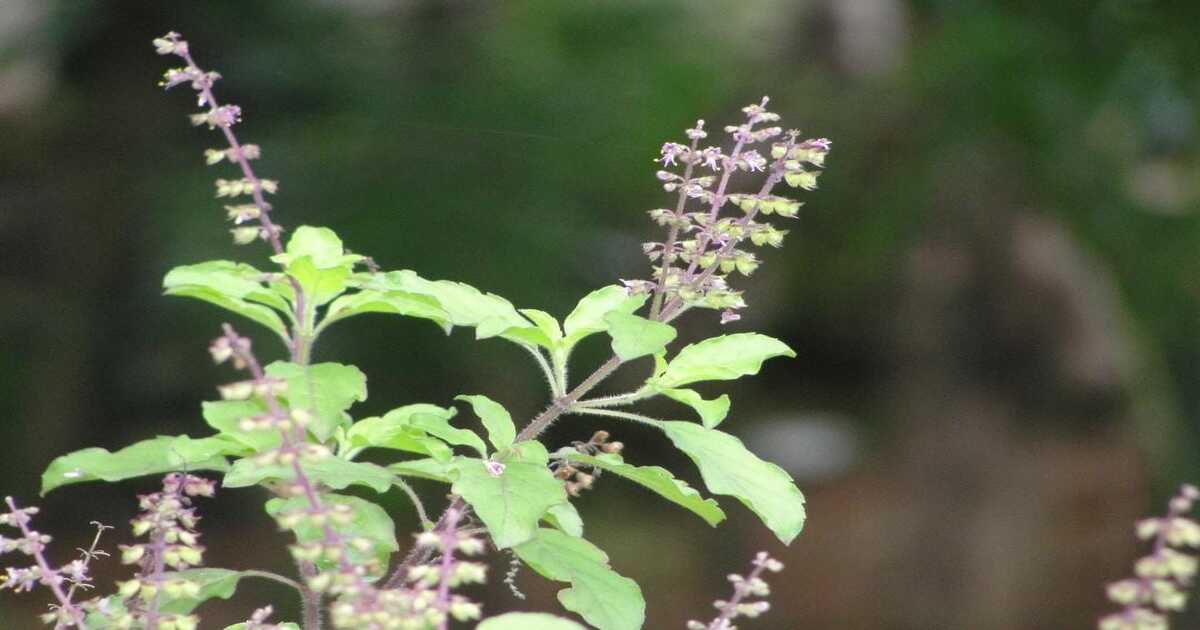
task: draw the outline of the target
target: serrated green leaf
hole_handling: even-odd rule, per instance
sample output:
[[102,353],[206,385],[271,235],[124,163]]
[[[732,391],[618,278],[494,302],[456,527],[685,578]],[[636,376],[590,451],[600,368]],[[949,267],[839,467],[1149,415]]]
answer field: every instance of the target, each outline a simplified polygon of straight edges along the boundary
[[530,322],[520,315],[510,302],[499,296],[482,292],[470,285],[446,280],[432,281],[423,278],[411,270],[360,276],[364,289],[398,290],[433,297],[448,314],[453,325],[476,327],[476,337],[481,339],[499,335],[511,328],[535,328]]
[[496,546],[502,550],[522,543],[533,537],[538,528],[538,523],[551,507],[567,501],[566,493],[562,483],[543,465],[522,461],[506,462],[500,474],[494,474],[483,460],[457,456],[453,463],[453,479],[452,492],[462,497],[473,509],[486,526]]
[[304,307],[308,309],[326,304],[343,293],[347,290],[352,273],[350,266],[327,268],[320,268],[307,256],[302,256],[289,262],[286,267],[286,274],[295,279],[303,291],[304,295]]
[[243,419],[266,413],[266,406],[260,400],[223,400],[202,402],[202,414],[207,424],[223,435],[245,446],[252,451],[259,452],[278,447],[281,441],[280,433],[276,430],[263,430],[243,431],[240,426]]
[[727,417],[731,403],[728,395],[724,394],[713,400],[706,400],[696,391],[690,389],[654,388],[660,393],[672,399],[692,407],[700,416],[703,425],[708,428],[715,428]]
[[559,600],[565,608],[579,614],[590,624],[601,630],[639,630],[645,621],[645,602],[640,589],[635,582],[616,573],[609,566],[606,554],[584,539],[573,537],[553,529],[540,528],[533,539],[514,548],[514,552],[536,572],[549,579],[571,583],[571,587],[558,592]]
[[365,313],[384,313],[426,319],[434,322],[446,332],[450,331],[450,316],[433,297],[401,291],[387,291],[366,290],[338,297],[328,307],[322,324],[322,328],[342,319]]
[[414,404],[395,409],[380,417],[367,418],[357,422],[347,431],[347,439],[352,449],[359,450],[367,448],[384,448],[428,455],[441,461],[449,461],[452,456],[452,450],[442,440],[430,436],[423,430],[412,423],[413,416],[417,414],[453,415],[453,411],[427,404]]
[[331,229],[322,227],[301,226],[292,233],[284,253],[273,256],[272,260],[284,266],[287,274],[296,280],[304,291],[305,307],[310,308],[327,303],[345,291],[348,286],[354,264],[362,260],[362,256],[346,254],[341,240]]
[[[347,538],[362,538],[371,542],[371,548],[363,552],[352,546],[346,547],[352,561],[358,563],[369,559],[377,562],[377,571],[371,575],[380,575],[386,568],[391,554],[399,550],[399,545],[396,539],[394,522],[385,510],[377,504],[354,496],[327,493],[320,496],[324,505],[346,505],[352,508],[354,516],[348,524],[331,524],[336,532]],[[290,499],[274,498],[266,503],[266,512],[274,517],[285,512],[305,509],[309,507],[306,497],[295,497]],[[305,520],[293,530],[301,544],[324,539],[324,529]],[[329,561],[318,561],[318,565],[324,568],[331,568],[334,564]]]
[[290,306],[278,295],[263,284],[264,273],[246,264],[218,260],[191,265],[179,266],[168,272],[163,281],[164,292],[168,295],[175,295],[203,300],[248,318],[269,328],[284,339],[288,338],[287,327],[276,310],[286,313],[290,313]]
[[516,429],[510,414],[503,406],[487,397],[482,395],[459,395],[455,399],[467,402],[472,406],[474,412],[481,420],[488,434],[488,438],[497,451],[502,451],[512,446],[516,433]]
[[487,457],[487,450],[486,445],[478,435],[469,430],[455,427],[450,424],[450,419],[457,415],[457,410],[452,408],[442,408],[431,405],[409,414],[409,424],[452,445],[467,446],[477,451],[481,457]]
[[746,375],[756,374],[765,360],[779,356],[795,357],[795,353],[784,343],[768,336],[755,333],[737,333],[708,339],[685,347],[669,362],[664,372],[653,380],[652,384],[665,388],[674,388],[694,382],[712,380],[731,380]]
[[559,453],[570,462],[594,467],[614,474],[639,484],[662,497],[695,513],[710,525],[715,526],[725,519],[725,514],[715,500],[702,497],[700,493],[685,482],[674,477],[669,470],[655,466],[636,466],[625,463],[621,456],[614,454],[585,455],[571,448],[564,448]]
[[562,339],[563,333],[557,320],[550,314],[540,310],[534,309],[520,309],[520,313],[533,322],[539,331],[544,335],[551,346]]
[[659,421],[659,425],[676,447],[686,453],[696,464],[708,489],[714,494],[734,496],[759,516],[783,543],[789,544],[802,530],[806,518],[803,496],[787,472],[775,464],[762,460],[748,450],[738,438],[729,434],[688,422],[672,421]]
[[568,501],[551,507],[544,516],[544,520],[561,531],[575,537],[581,537],[583,534],[583,525],[582,518],[573,504]]
[[334,231],[328,228],[302,225],[295,229],[288,241],[285,252],[272,257],[273,261],[286,266],[301,258],[308,258],[317,269],[328,269],[351,266],[363,259],[361,255],[346,254],[341,240]]
[[549,465],[549,453],[545,446],[540,442],[536,440],[525,440],[514,444],[510,453],[516,460],[539,465],[544,467]]
[[662,352],[666,345],[674,339],[677,333],[672,326],[635,315],[618,312],[609,312],[603,319],[608,325],[608,332],[612,339],[612,350],[624,361]]
[[423,458],[414,460],[408,460],[391,464],[386,467],[397,475],[421,478],[450,484],[453,471],[451,463],[429,458]]
[[476,628],[476,630],[586,630],[584,627],[573,621],[545,613],[508,613],[483,620]]
[[305,367],[294,363],[276,362],[266,366],[266,375],[288,381],[286,397],[291,408],[309,411],[314,415],[306,428],[320,441],[327,441],[339,426],[349,426],[351,419],[345,412],[353,403],[367,400],[366,376],[357,367],[335,363],[318,363]]
[[42,495],[62,486],[96,480],[112,482],[144,476],[170,472],[207,470],[226,471],[229,467],[224,455],[240,450],[240,446],[226,439],[214,438],[193,439],[186,436],[172,437],[164,436],[136,443],[115,452],[110,452],[101,448],[88,448],[59,457],[52,461],[42,476]]
[[[349,461],[333,456],[328,456],[316,461],[303,463],[302,468],[307,478],[334,489],[341,490],[353,485],[363,485],[381,493],[388,492],[393,482],[393,474],[386,468],[370,463]],[[248,487],[259,484],[267,480],[291,480],[295,478],[294,466],[280,464],[264,465],[257,463],[251,457],[236,461],[225,476],[222,486],[230,488]]]
[[648,294],[629,295],[625,288],[613,284],[592,292],[583,298],[566,318],[563,324],[564,336],[563,345],[569,348],[587,336],[608,330],[608,325],[604,320],[604,316],[611,312],[631,314],[638,310],[649,298]]

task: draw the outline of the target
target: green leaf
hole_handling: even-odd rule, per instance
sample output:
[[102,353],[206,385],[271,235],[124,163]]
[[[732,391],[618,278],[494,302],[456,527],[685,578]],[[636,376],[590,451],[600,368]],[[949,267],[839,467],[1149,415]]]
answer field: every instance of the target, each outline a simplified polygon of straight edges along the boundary
[[664,372],[651,383],[664,388],[674,388],[698,381],[717,380],[731,380],[746,375],[756,374],[765,360],[779,356],[795,357],[795,353],[783,343],[771,337],[755,333],[739,333],[712,338],[685,347],[669,362]]
[[480,437],[472,431],[452,426],[449,421],[457,414],[457,410],[452,408],[442,408],[431,405],[426,405],[421,409],[408,414],[408,421],[413,426],[450,444],[470,447],[477,451],[481,457],[487,457],[486,445]]
[[[180,615],[188,615],[205,602],[214,598],[229,599],[234,595],[239,582],[244,576],[241,572],[211,568],[199,568],[173,572],[164,572],[163,579],[170,581],[183,579],[200,586],[200,591],[194,596],[172,596],[164,590],[159,595],[159,611],[165,614]],[[116,594],[102,599],[100,605],[104,612],[95,611],[86,616],[86,626],[91,630],[115,630],[126,627],[117,624],[116,620],[127,611],[127,599]]]
[[393,409],[381,417],[366,418],[354,424],[347,433],[347,438],[352,448],[359,450],[372,447],[406,451],[430,456],[441,461],[449,461],[452,456],[452,450],[441,440],[431,436],[414,424],[413,417],[419,414],[452,417],[456,411],[428,404],[418,403]]
[[261,430],[243,431],[240,426],[243,419],[267,413],[266,407],[260,400],[224,400],[202,402],[202,414],[207,424],[223,435],[255,452],[260,452],[278,447],[281,441],[280,433],[276,430]]
[[319,441],[327,441],[339,426],[349,426],[351,419],[345,412],[354,402],[361,402],[367,399],[366,377],[357,367],[334,363],[318,363],[305,367],[294,363],[276,362],[267,366],[266,371],[268,376],[286,380],[288,385],[286,397],[292,409],[301,409],[312,412],[313,416],[307,428]]
[[448,314],[453,325],[476,327],[476,338],[482,339],[502,334],[511,328],[536,328],[520,315],[510,302],[499,296],[483,292],[466,284],[446,280],[432,281],[423,278],[411,270],[374,274],[363,277],[363,288],[404,291],[434,298]]
[[553,529],[541,528],[533,539],[514,548],[515,553],[534,570],[548,579],[570,583],[571,587],[558,592],[558,599],[565,608],[579,614],[590,624],[601,630],[639,630],[645,621],[645,603],[640,589],[635,582],[616,573],[609,566],[606,554],[586,540],[568,535]]
[[421,478],[450,484],[453,469],[449,462],[445,462],[430,458],[423,458],[414,460],[408,460],[391,464],[386,468],[398,475]]
[[555,478],[545,465],[519,460],[504,463],[502,472],[495,475],[484,461],[476,458],[456,457],[453,463],[453,480],[452,491],[469,503],[486,526],[496,546],[502,550],[522,543],[533,537],[538,528],[538,523],[551,507],[568,501],[562,481]]
[[636,466],[625,463],[619,454],[601,454],[590,456],[580,453],[572,448],[564,448],[559,453],[570,462],[594,467],[614,474],[639,484],[665,498],[697,514],[711,526],[715,526],[725,519],[725,515],[715,500],[702,497],[699,492],[683,481],[675,478],[669,470],[655,466]]
[[672,399],[692,407],[700,416],[703,425],[708,428],[714,428],[726,418],[731,404],[728,395],[724,394],[713,400],[706,400],[696,391],[689,389],[653,388],[658,392]]
[[[373,575],[380,575],[386,568],[391,554],[399,550],[399,545],[396,539],[394,523],[386,511],[375,503],[353,496],[328,493],[320,495],[323,505],[347,505],[352,509],[354,515],[350,522],[345,524],[332,523],[334,530],[345,538],[362,538],[371,542],[371,547],[364,552],[351,545],[346,546],[352,562],[359,563],[371,559],[378,563],[377,570]],[[284,512],[308,509],[309,505],[305,497],[295,497],[290,499],[275,498],[266,502],[266,510],[273,518]],[[306,520],[293,529],[299,542],[305,543],[324,539],[324,529]],[[334,562],[322,560],[317,563],[323,568],[332,568]]]
[[581,537],[583,534],[583,524],[582,519],[574,505],[570,501],[552,506],[545,515],[544,519],[556,528],[563,532],[575,537]]
[[362,260],[363,256],[345,253],[343,243],[332,229],[302,225],[295,229],[287,243],[285,253],[273,256],[272,260],[286,266],[302,258],[308,257],[317,269],[330,269],[340,267],[349,267]]
[[514,612],[492,617],[484,620],[477,626],[475,630],[586,630],[586,628],[573,621],[544,613],[526,613]]
[[47,468],[42,477],[42,495],[65,485],[97,480],[112,482],[133,478],[170,472],[207,470],[226,471],[229,467],[224,455],[238,450],[238,446],[229,440],[218,438],[193,439],[186,436],[164,437],[139,442],[115,452],[110,452],[101,448],[89,448],[56,458]]
[[172,597],[164,591],[160,596],[160,611],[167,614],[189,614],[206,601],[216,598],[229,599],[233,596],[243,575],[237,571],[213,568],[197,568],[180,571],[163,573],[164,580],[186,580],[200,587],[200,592],[194,597],[183,596]]
[[676,331],[672,326],[635,315],[618,312],[611,312],[603,318],[608,325],[608,332],[612,339],[612,350],[624,361],[661,352],[676,336]]
[[[333,456],[328,456],[316,461],[302,463],[301,467],[309,479],[335,489],[341,490],[353,485],[363,485],[381,493],[387,492],[392,485],[393,475],[388,469],[371,463],[349,461]],[[244,458],[235,462],[225,477],[223,483],[223,487],[234,488],[248,487],[259,484],[267,480],[291,480],[295,478],[294,466],[281,464],[263,465],[255,462],[253,458]]]
[[387,291],[365,290],[360,292],[339,297],[332,302],[327,309],[322,327],[352,316],[367,313],[385,313],[431,320],[448,333],[450,329],[450,316],[433,297],[401,291]]
[[512,446],[517,432],[511,416],[504,407],[484,395],[459,395],[455,399],[468,402],[472,407],[475,413],[481,420],[488,433],[488,438],[497,451],[502,451]]
[[604,316],[611,312],[631,314],[639,309],[650,296],[645,293],[630,296],[622,286],[610,285],[592,292],[582,299],[564,321],[563,327],[565,335],[563,344],[569,348],[588,335],[608,331],[608,325],[604,320]]
[[322,227],[300,226],[293,233],[287,244],[286,252],[273,256],[272,260],[284,266],[288,275],[294,278],[301,286],[304,292],[306,309],[328,302],[345,291],[353,271],[354,264],[362,260],[362,256],[346,254],[341,240],[331,229]]
[[781,541],[788,545],[801,532],[805,521],[804,497],[787,472],[775,464],[764,461],[749,451],[736,436],[688,422],[660,420],[659,424],[676,447],[685,452],[697,465],[708,489],[713,493],[737,498],[759,516]]
[[[286,622],[281,624],[272,624],[282,630],[301,630],[300,626],[292,622]],[[224,630],[247,630],[248,626],[247,623],[243,622],[226,627]]]
[[290,313],[290,307],[280,296],[263,285],[264,273],[246,264],[218,260],[173,268],[164,278],[163,287],[166,294],[196,298],[213,304],[248,318],[267,327],[283,338],[288,339],[287,327],[275,309],[286,313]]
[[563,333],[556,319],[551,315],[543,311],[535,309],[520,309],[520,313],[533,322],[537,328],[545,337],[548,342],[541,345],[552,346],[562,339]]

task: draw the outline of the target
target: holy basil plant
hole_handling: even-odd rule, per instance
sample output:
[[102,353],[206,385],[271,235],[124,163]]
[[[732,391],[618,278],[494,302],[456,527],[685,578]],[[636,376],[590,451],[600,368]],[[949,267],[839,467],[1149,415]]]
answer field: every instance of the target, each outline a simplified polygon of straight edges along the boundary
[[[260,266],[217,259],[170,269],[163,281],[165,293],[209,302],[245,326],[262,326],[281,342],[278,358],[269,362],[229,323],[208,349],[216,362],[229,364],[239,375],[218,387],[219,398],[199,406],[204,425],[190,435],[153,437],[113,452],[92,447],[54,459],[43,475],[43,493],[84,482],[164,475],[163,491],[143,498],[133,534],[143,540],[120,548],[134,574],[114,592],[79,601],[91,556],[60,569],[49,566],[35,544],[36,571],[58,600],[46,619],[59,627],[195,629],[204,601],[229,597],[248,579],[272,579],[295,588],[303,605],[296,623],[271,622],[268,606],[233,628],[447,628],[451,620],[479,620],[479,630],[571,630],[589,626],[603,630],[636,630],[643,627],[647,602],[634,577],[620,574],[601,548],[607,541],[585,539],[586,521],[572,501],[599,482],[636,484],[715,527],[726,518],[725,507],[706,494],[732,498],[756,514],[782,543],[791,543],[805,526],[804,498],[786,471],[750,452],[739,438],[728,394],[706,400],[692,385],[756,375],[768,359],[796,356],[785,343],[761,333],[731,332],[685,344],[672,322],[689,311],[715,309],[724,325],[736,321],[747,302],[733,281],[760,266],[753,246],[780,246],[786,232],[768,220],[795,218],[800,204],[773,193],[779,184],[811,190],[830,143],[782,131],[766,102],[745,108],[743,122],[726,128],[732,149],[706,145],[703,121],[687,131],[687,144],[665,143],[658,175],[674,206],[649,212],[666,236],[643,247],[652,267],[648,277],[591,290],[562,319],[461,283],[427,279],[414,270],[385,271],[370,258],[350,253],[331,228],[302,226],[286,233],[274,220],[269,197],[278,185],[253,173],[259,147],[239,142],[233,132],[241,109],[218,103],[211,90],[218,76],[197,67],[184,40],[172,33],[154,41],[160,54],[177,57],[183,65],[165,73],[164,86],[191,85],[202,105],[192,122],[218,130],[227,145],[206,151],[207,162],[237,166],[238,179],[217,181],[237,243],[265,242],[273,252]],[[466,392],[450,401],[404,396],[390,412],[365,418],[354,407],[367,398],[367,376],[355,366],[313,359],[313,349],[329,326],[365,312],[425,319],[445,332],[470,327],[478,340],[499,339],[524,348],[547,381],[550,403],[536,418],[520,423],[488,392]],[[291,534],[297,577],[262,571],[204,568],[193,502],[216,490],[210,479],[227,489],[255,488],[266,512]],[[546,579],[564,584],[557,599],[577,620],[543,613],[511,612],[488,617],[458,587],[487,581],[485,557],[501,551]],[[612,439],[627,421],[655,427],[695,464],[704,488],[693,487],[631,446]],[[779,570],[765,555],[711,623],[691,622],[689,628],[726,628],[733,618],[764,611],[762,570]],[[578,378],[567,370],[574,348],[590,336],[606,336],[613,356]],[[408,497],[423,526],[419,533],[400,535],[379,498],[395,489]],[[630,362],[651,375],[629,393],[591,397],[598,384]],[[450,500],[435,514],[408,485],[412,478],[442,483]],[[543,430],[566,415],[581,417],[562,421],[592,439],[563,445],[543,441]],[[673,419],[654,418],[629,409],[657,396],[680,403]],[[19,527],[27,538],[30,511],[13,505],[0,524]],[[753,193],[734,193],[733,176],[752,180]]]

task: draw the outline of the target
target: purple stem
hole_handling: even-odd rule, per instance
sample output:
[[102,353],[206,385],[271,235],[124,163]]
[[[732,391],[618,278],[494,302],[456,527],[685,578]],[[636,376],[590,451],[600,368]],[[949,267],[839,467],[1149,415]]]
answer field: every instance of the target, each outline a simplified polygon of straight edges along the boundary
[[[155,592],[147,606],[145,622],[146,630],[156,630],[159,626],[159,609],[165,570],[165,552],[166,548],[165,529],[162,522],[162,517],[159,513],[155,518],[154,532],[149,551],[149,564],[151,572],[147,580],[156,587]],[[172,497],[181,498],[185,479],[178,484],[171,492]]]
[[754,562],[754,568],[744,581],[735,585],[733,597],[726,605],[722,607],[720,615],[708,625],[707,630],[725,630],[729,624],[737,615],[737,608],[750,591],[748,585],[761,576],[766,567],[766,562]]
[[[273,207],[265,200],[261,180],[256,174],[243,152],[242,147],[230,125],[218,125],[232,151],[231,157],[239,166],[244,176],[252,185],[252,198],[259,211],[258,220],[274,253],[278,255],[285,252],[279,234],[281,230],[271,219],[269,214]],[[287,276],[295,296],[295,315],[296,323],[290,343],[291,359],[297,363],[306,363],[308,356],[308,341],[301,333],[304,326],[305,310],[305,297],[301,286],[295,278]],[[195,62],[189,48],[185,47],[180,51],[175,53],[185,61],[189,69],[196,73],[201,96],[213,111],[219,108],[219,104],[212,90],[212,81],[208,76]]]
[[[62,609],[66,610],[80,630],[85,630],[84,617],[80,609],[73,604],[61,587],[63,579],[59,573],[50,566],[43,552],[44,547],[39,541],[33,545],[33,556],[43,576],[42,582],[48,586],[58,601]],[[24,537],[34,542],[34,534],[28,527],[29,516],[18,509],[12,497],[7,497],[6,502],[13,514],[17,525]]]
[[[230,126],[218,124],[232,151],[232,156],[240,167],[246,179],[252,183],[252,197],[259,210],[259,221],[274,252],[279,255],[285,251],[279,238],[278,230],[269,217],[271,206],[264,198],[261,181],[255,174],[248,161],[243,154],[241,146]],[[186,61],[190,69],[197,73],[200,94],[213,111],[220,107],[211,89],[212,82],[204,71],[196,64],[187,47],[175,53]]]
[[441,532],[442,558],[436,604],[437,608],[445,614],[439,624],[439,630],[447,630],[449,626],[450,590],[450,582],[453,574],[455,561],[454,554],[457,544],[457,526],[460,516],[460,511],[451,509],[446,512],[446,522]]
[[[784,164],[788,158],[786,151],[784,156],[773,163],[770,174],[764,182],[757,196],[761,198],[770,194],[774,187],[782,180],[785,171]],[[669,322],[682,313],[682,299],[676,296],[664,308],[660,314],[659,321]],[[684,281],[694,281],[701,286],[717,270],[719,265],[715,264],[704,270],[698,277],[692,278],[692,274],[699,259],[698,255],[687,271]],[[757,206],[736,222],[736,226],[743,227],[749,224],[755,217],[758,211]],[[717,252],[718,258],[730,252],[736,245],[738,241],[730,239]],[[786,144],[788,152],[795,146],[795,136],[791,136]],[[703,247],[697,250],[702,251]]]
[[[674,259],[674,251],[679,230],[679,223],[673,223],[669,230],[667,239],[663,249],[659,280],[656,287],[650,311],[650,319],[654,319],[658,316],[666,290],[667,274]],[[686,165],[683,175],[683,184],[680,188],[674,215],[677,220],[681,218],[688,199],[687,191],[698,157],[696,153],[700,138],[698,137],[693,138],[690,144],[689,160]]]

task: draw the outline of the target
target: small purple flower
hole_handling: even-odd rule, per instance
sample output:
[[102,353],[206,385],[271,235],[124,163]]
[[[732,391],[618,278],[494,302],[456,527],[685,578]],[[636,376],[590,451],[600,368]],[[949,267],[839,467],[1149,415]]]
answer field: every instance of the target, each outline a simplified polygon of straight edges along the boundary
[[658,161],[662,162],[664,167],[676,165],[676,159],[680,156],[688,152],[688,147],[678,143],[668,142],[662,146],[660,152],[662,156]]
[[226,105],[217,108],[211,112],[210,119],[213,125],[224,128],[228,128],[241,121],[241,108],[236,105]]

